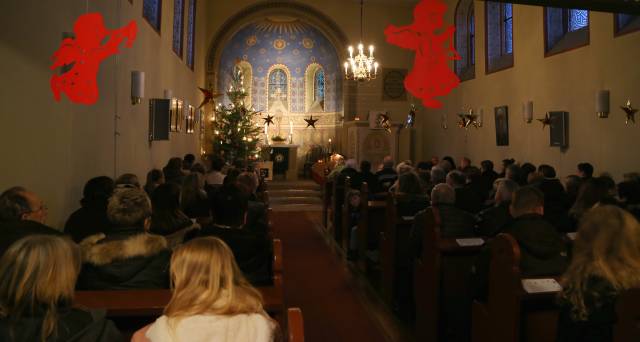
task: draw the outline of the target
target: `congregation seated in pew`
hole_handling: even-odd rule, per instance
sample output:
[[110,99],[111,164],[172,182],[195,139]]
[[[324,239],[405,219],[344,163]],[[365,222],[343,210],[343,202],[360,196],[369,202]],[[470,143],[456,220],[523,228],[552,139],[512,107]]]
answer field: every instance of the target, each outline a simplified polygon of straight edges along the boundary
[[165,238],[161,235],[149,234],[152,213],[151,202],[143,190],[136,188],[122,188],[115,190],[108,203],[107,214],[112,226],[107,232],[90,236],[84,239],[80,244],[83,266],[78,281],[78,288],[96,290],[146,288],[169,288],[168,267],[171,251]]
[[53,235],[40,235],[36,234],[27,236],[11,245],[0,259],[0,340],[16,342],[46,341],[50,342],[77,341],[91,341],[100,342],[123,341],[122,337],[114,323],[106,319],[103,311],[80,309],[71,306],[76,282],[81,265],[80,252],[76,244],[66,238]]
[[91,178],[85,185],[83,191],[83,197],[81,201],[81,207],[70,215],[65,224],[64,233],[70,235],[73,240],[77,243],[81,241],[88,236],[106,231],[111,225],[106,214],[107,208],[107,202],[113,191],[115,186],[114,182],[110,177],[104,176]]
[[447,184],[442,183],[435,186],[431,193],[431,206],[416,214],[410,237],[413,252],[412,255],[419,255],[421,250],[422,238],[424,230],[426,212],[430,210],[432,206],[439,209],[441,220],[440,230],[443,237],[469,237],[474,235],[473,229],[475,222],[475,218],[472,214],[455,207],[456,193],[452,187]]
[[171,261],[171,277],[174,288],[171,299],[164,310],[164,314],[152,324],[143,328],[134,334],[132,342],[153,342],[174,339],[182,341],[193,341],[205,338],[209,341],[225,340],[267,342],[274,340],[277,325],[263,309],[261,294],[245,279],[234,259],[234,255],[229,247],[220,239],[213,237],[202,237],[186,243],[174,251]]
[[613,341],[614,327],[618,320],[616,312],[616,299],[621,292],[628,289],[640,287],[640,224],[631,214],[614,206],[606,205],[589,210],[582,219],[574,245],[572,260],[561,280],[562,290],[559,296],[561,307],[558,325],[558,342],[599,341],[605,342]]
[[4,191],[0,196],[0,255],[4,254],[7,249],[15,242],[26,236],[36,234],[63,235],[60,231],[46,225],[45,224],[47,217],[47,208],[43,201],[33,192],[19,186],[15,186]]
[[212,200],[214,215],[214,221],[204,226],[200,229],[195,229],[186,234],[184,240],[185,242],[196,238],[208,236],[215,236],[221,239],[230,247],[234,254],[238,265],[250,282],[255,285],[271,284],[271,245],[266,232],[261,232],[254,227],[247,226],[248,196],[235,184],[221,186]]
[[494,204],[490,207],[477,214],[476,234],[480,236],[492,237],[498,234],[503,228],[507,224],[513,219],[510,213],[509,207],[510,207],[513,194],[518,189],[518,183],[508,179],[504,179],[499,181],[495,195]]
[[[510,208],[510,212],[514,219],[498,233],[506,233],[512,235],[520,246],[521,254],[520,268],[524,276],[545,276],[562,274],[566,267],[568,260],[567,251],[562,238],[551,224],[544,219],[544,194],[536,188],[528,186],[515,190]],[[480,254],[472,270],[472,278],[474,282],[474,298],[484,300],[487,294],[489,267],[491,260],[490,243]]]
[[192,222],[186,214],[180,209],[180,197],[181,189],[176,183],[166,183],[157,187],[151,196],[152,208],[150,231],[155,234],[167,236],[175,233],[191,226]]

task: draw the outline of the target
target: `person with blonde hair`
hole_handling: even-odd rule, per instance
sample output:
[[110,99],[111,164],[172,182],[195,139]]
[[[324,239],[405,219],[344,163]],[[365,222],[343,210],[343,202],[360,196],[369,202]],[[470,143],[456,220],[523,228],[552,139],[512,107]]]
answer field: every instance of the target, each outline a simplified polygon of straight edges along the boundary
[[171,299],[164,310],[164,314],[153,323],[136,332],[132,338],[134,342],[182,341],[251,342],[273,341],[277,324],[264,312],[261,293],[249,284],[236,264],[232,251],[222,240],[214,237],[203,237],[188,242],[176,249],[171,259],[170,273],[173,291]]
[[16,342],[21,341],[119,341],[123,338],[112,322],[104,318],[104,312],[93,312],[72,307],[75,284],[81,266],[79,250],[76,245],[66,238],[50,235],[31,235],[13,243],[0,260],[0,340]]
[[631,214],[615,206],[606,205],[594,208],[585,213],[580,223],[574,246],[572,261],[561,280],[562,290],[559,295],[562,308],[559,317],[557,342],[586,342],[594,341],[602,342],[613,341],[613,327],[616,322],[615,302],[618,294],[623,290],[640,286],[640,224]]

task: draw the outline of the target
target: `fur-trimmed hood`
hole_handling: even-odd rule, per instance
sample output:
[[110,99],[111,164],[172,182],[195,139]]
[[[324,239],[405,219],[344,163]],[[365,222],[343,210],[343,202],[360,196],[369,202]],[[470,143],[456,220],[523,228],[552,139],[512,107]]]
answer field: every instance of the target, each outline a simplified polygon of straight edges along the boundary
[[120,261],[137,257],[150,257],[168,249],[168,244],[166,239],[162,236],[145,233],[135,234],[123,239],[100,242],[106,238],[105,234],[101,233],[87,237],[80,244],[80,248],[82,252],[83,262],[98,266],[106,265],[116,261]]

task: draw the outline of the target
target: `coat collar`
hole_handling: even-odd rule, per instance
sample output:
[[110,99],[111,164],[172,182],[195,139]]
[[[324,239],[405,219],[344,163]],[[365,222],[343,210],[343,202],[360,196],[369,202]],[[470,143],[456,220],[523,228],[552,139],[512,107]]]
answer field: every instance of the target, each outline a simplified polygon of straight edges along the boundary
[[89,263],[98,266],[109,264],[115,261],[124,260],[135,257],[147,257],[155,255],[169,248],[166,239],[162,236],[146,233],[142,233],[129,236],[123,239],[104,241],[106,237],[103,233],[86,237],[80,244],[84,263]]

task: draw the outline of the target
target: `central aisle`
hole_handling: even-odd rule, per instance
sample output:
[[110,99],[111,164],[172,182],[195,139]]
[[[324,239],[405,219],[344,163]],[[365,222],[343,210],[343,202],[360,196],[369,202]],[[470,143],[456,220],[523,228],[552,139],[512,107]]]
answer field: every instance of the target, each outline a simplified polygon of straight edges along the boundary
[[320,223],[321,212],[274,212],[273,219],[276,234],[283,242],[285,300],[288,307],[301,307],[304,317],[305,340],[311,342],[338,341],[384,341],[384,334],[375,324],[366,310],[358,300],[353,283],[350,280],[350,275],[338,258],[330,249],[316,228]]

